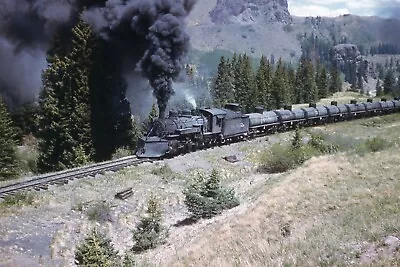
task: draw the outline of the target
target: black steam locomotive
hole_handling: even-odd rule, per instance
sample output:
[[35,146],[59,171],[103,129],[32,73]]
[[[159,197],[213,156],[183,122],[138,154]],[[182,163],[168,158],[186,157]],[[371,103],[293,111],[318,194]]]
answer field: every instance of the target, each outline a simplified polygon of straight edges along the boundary
[[350,104],[338,104],[334,100],[331,105],[319,106],[311,104],[306,108],[292,109],[290,105],[278,110],[266,111],[261,107],[256,108],[254,113],[242,114],[239,104],[227,104],[224,109],[212,108],[199,109],[196,116],[189,110],[185,110],[180,113],[170,110],[168,118],[155,120],[146,135],[139,139],[136,155],[140,158],[158,158],[171,157],[198,149],[239,141],[246,138],[260,136],[270,133],[292,129],[298,126],[302,127],[347,120],[387,114],[400,111],[400,102],[398,98],[394,100],[384,100],[373,102],[371,98],[361,104],[353,100]]

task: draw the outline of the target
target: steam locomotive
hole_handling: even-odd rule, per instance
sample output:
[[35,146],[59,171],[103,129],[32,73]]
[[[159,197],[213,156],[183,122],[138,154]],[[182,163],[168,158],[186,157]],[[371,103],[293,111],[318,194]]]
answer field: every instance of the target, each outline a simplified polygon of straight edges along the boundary
[[390,100],[383,99],[374,102],[371,98],[361,104],[354,100],[347,104],[339,104],[333,100],[330,105],[318,106],[311,104],[306,108],[294,109],[290,106],[286,106],[282,109],[268,111],[256,106],[254,113],[243,114],[238,104],[226,104],[224,108],[203,108],[198,110],[198,114],[194,115],[192,111],[186,110],[179,112],[170,110],[168,118],[155,120],[146,135],[138,140],[137,158],[160,158],[171,157],[198,149],[235,142],[245,139],[295,128],[348,120],[386,114],[400,111],[400,99]]

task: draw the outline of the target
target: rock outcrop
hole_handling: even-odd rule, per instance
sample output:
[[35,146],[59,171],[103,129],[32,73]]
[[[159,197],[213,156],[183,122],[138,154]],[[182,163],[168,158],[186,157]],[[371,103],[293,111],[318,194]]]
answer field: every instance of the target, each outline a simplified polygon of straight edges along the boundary
[[275,23],[273,22],[288,24],[292,22],[292,18],[288,10],[288,5],[287,0],[218,0],[216,6],[210,13],[211,20],[215,23],[220,24],[225,24],[237,22],[244,24],[250,24],[254,22],[262,22]]
[[359,62],[363,59],[360,52],[356,45],[352,44],[340,44],[333,47],[333,60],[339,64],[340,66],[345,64],[347,62]]

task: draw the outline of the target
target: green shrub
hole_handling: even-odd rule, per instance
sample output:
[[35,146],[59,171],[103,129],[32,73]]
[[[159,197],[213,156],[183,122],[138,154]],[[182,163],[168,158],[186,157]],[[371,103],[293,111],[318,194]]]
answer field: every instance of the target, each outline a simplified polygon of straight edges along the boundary
[[304,144],[300,129],[296,129],[295,134],[290,145],[278,144],[274,144],[271,149],[262,153],[260,158],[261,164],[258,171],[270,173],[281,173],[295,168],[300,165],[313,156],[337,152],[339,148],[336,144],[327,142],[321,135],[311,134],[311,138],[308,142]]
[[194,181],[185,188],[183,192],[185,198],[184,202],[192,216],[193,219],[197,220],[201,218],[210,218],[221,213],[223,210],[232,208],[239,205],[239,200],[235,197],[235,193],[233,189],[226,189],[220,186],[220,175],[214,168],[209,177],[199,174]]
[[151,174],[158,176],[159,176],[165,181],[172,180],[176,178],[177,178],[178,174],[171,169],[168,164],[164,164],[161,166],[157,166],[153,169],[151,170]]
[[296,128],[295,133],[292,140],[290,145],[274,144],[270,150],[264,152],[261,156],[261,165],[258,170],[262,172],[273,173],[279,173],[287,171],[296,167],[303,163],[313,155],[315,154],[315,149],[308,145],[304,144],[301,132],[299,128]]
[[[93,221],[102,222],[108,221],[112,221],[111,209],[111,205],[105,201],[101,201],[95,203],[87,208],[86,213],[87,215],[89,220]],[[83,205],[81,208],[83,209]]]
[[285,32],[289,33],[293,31],[293,26],[291,25],[284,25],[283,28],[284,32]]
[[132,150],[126,147],[121,147],[123,148],[119,148],[113,153],[112,158],[113,160],[129,156],[133,155],[132,154]]
[[2,201],[2,205],[7,206],[15,206],[32,205],[34,201],[34,195],[29,193],[23,192],[19,192],[13,195],[9,195],[5,197],[3,203]]
[[312,134],[311,137],[311,139],[308,144],[312,147],[316,149],[319,153],[324,154],[329,154],[338,152],[339,148],[339,146],[335,144],[329,143],[327,143],[321,135]]
[[38,173],[37,168],[37,162],[39,154],[38,147],[38,141],[34,136],[30,135],[23,137],[23,146],[18,147],[17,152],[17,160],[19,164],[19,168],[21,173],[23,174],[30,173]]
[[132,248],[133,251],[138,252],[144,251],[149,249],[154,248],[159,244],[164,243],[168,234],[166,230],[162,225],[162,212],[159,203],[156,198],[152,195],[148,200],[147,209],[146,215],[142,217],[135,230],[132,231],[133,235],[134,245]]
[[376,137],[369,139],[365,141],[365,144],[367,147],[371,152],[375,152],[383,150],[388,147],[388,142],[385,140],[379,137]]
[[303,142],[301,133],[300,128],[297,127],[295,130],[295,133],[292,140],[291,145],[294,150],[297,150],[303,147]]
[[103,234],[99,233],[98,229],[94,229],[85,239],[84,242],[77,247],[75,253],[75,263],[79,266],[93,266],[112,267],[120,265],[121,260],[118,254],[118,252],[114,247],[110,239]]
[[124,256],[122,262],[122,267],[132,267],[137,266],[135,261],[133,257],[129,252],[129,250]]
[[363,143],[362,143],[357,147],[356,148],[356,153],[360,155],[363,155],[368,153],[381,151],[389,147],[390,143],[385,140],[379,137],[374,137],[369,139],[368,139]]
[[261,156],[261,165],[259,169],[261,172],[274,173],[278,173],[285,172],[294,168],[304,163],[307,159],[311,157],[310,152],[309,154],[310,149],[306,147],[302,147],[297,149],[293,149],[292,146],[285,145],[279,144],[274,144],[270,150],[264,152]]

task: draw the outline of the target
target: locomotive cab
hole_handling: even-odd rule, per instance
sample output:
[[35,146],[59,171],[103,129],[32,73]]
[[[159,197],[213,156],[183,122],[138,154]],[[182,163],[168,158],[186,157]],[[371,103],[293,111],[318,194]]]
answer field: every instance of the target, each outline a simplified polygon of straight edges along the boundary
[[209,129],[208,135],[220,135],[221,139],[234,137],[239,136],[247,135],[249,130],[249,126],[250,122],[249,115],[241,113],[240,108],[238,104],[227,104],[224,109],[219,109],[215,108],[209,109],[200,109],[200,112],[208,119],[209,125]]

